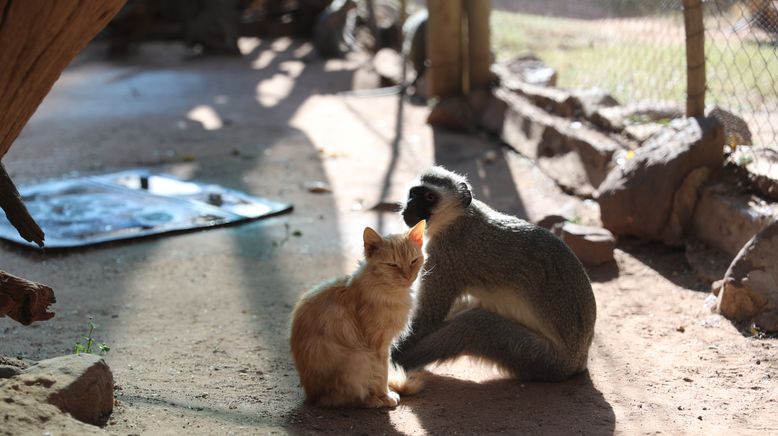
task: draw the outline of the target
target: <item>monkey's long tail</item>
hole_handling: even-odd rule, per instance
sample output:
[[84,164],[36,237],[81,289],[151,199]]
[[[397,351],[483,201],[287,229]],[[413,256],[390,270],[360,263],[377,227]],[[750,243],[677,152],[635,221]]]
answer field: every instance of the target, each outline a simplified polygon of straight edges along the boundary
[[421,370],[414,370],[407,373],[403,368],[392,363],[389,368],[388,381],[388,386],[400,395],[413,395],[419,392],[424,386],[424,377],[425,371]]

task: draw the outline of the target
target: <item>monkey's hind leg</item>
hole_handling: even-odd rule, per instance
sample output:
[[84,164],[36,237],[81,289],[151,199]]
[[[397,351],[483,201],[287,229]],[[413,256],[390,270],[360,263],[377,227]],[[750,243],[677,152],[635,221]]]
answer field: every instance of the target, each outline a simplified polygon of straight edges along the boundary
[[564,358],[549,340],[520,324],[499,315],[482,309],[470,309],[456,316],[437,330],[426,336],[399,356],[397,362],[407,369],[417,368],[433,362],[437,362],[464,355],[483,358],[493,362],[507,370],[517,379],[529,381],[558,381],[566,379],[582,369],[570,363],[570,359]]

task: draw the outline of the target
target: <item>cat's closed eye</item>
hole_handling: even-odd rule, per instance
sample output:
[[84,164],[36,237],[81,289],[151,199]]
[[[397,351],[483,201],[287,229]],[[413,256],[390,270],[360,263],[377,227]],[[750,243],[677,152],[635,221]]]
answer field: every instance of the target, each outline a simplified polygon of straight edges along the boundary
[[385,265],[386,265],[393,268],[399,268],[399,265],[395,264],[396,263],[392,263],[386,262]]
[[411,265],[415,265],[417,262],[421,260],[421,258],[416,258],[411,261]]

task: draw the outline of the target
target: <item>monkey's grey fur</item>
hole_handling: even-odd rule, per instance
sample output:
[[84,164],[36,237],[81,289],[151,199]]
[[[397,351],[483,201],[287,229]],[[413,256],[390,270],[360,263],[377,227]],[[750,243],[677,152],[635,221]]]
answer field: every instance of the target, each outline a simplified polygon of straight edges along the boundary
[[[579,260],[563,242],[546,230],[518,218],[497,212],[472,197],[471,189],[465,178],[437,166],[422,172],[418,183],[411,191],[402,213],[407,225],[412,225],[421,219],[427,219],[428,241],[426,247],[427,259],[422,271],[417,306],[411,322],[411,333],[399,343],[392,358],[408,370],[462,355],[478,357],[496,363],[518,379],[538,381],[560,381],[586,369],[588,352],[593,336],[596,313],[595,301],[590,282]],[[463,296],[476,299],[462,309]]]
[[346,53],[354,48],[356,44],[354,33],[356,24],[356,4],[354,0],[334,0],[330,5],[319,14],[314,29],[313,44],[319,55],[325,58],[330,58],[341,57]]

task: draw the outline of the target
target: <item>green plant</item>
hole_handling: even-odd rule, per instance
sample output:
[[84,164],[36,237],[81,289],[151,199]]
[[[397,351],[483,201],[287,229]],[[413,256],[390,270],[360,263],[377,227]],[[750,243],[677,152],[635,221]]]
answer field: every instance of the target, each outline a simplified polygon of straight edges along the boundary
[[[83,337],[85,343],[83,344],[79,341],[75,342],[73,349],[73,354],[80,355],[81,353],[92,354],[93,352],[92,348],[95,343],[93,336],[93,333],[96,327],[97,326],[93,323],[93,319],[90,315],[88,322],[88,331],[87,335]],[[98,353],[102,355],[110,351],[110,347],[104,343],[97,344]]]

